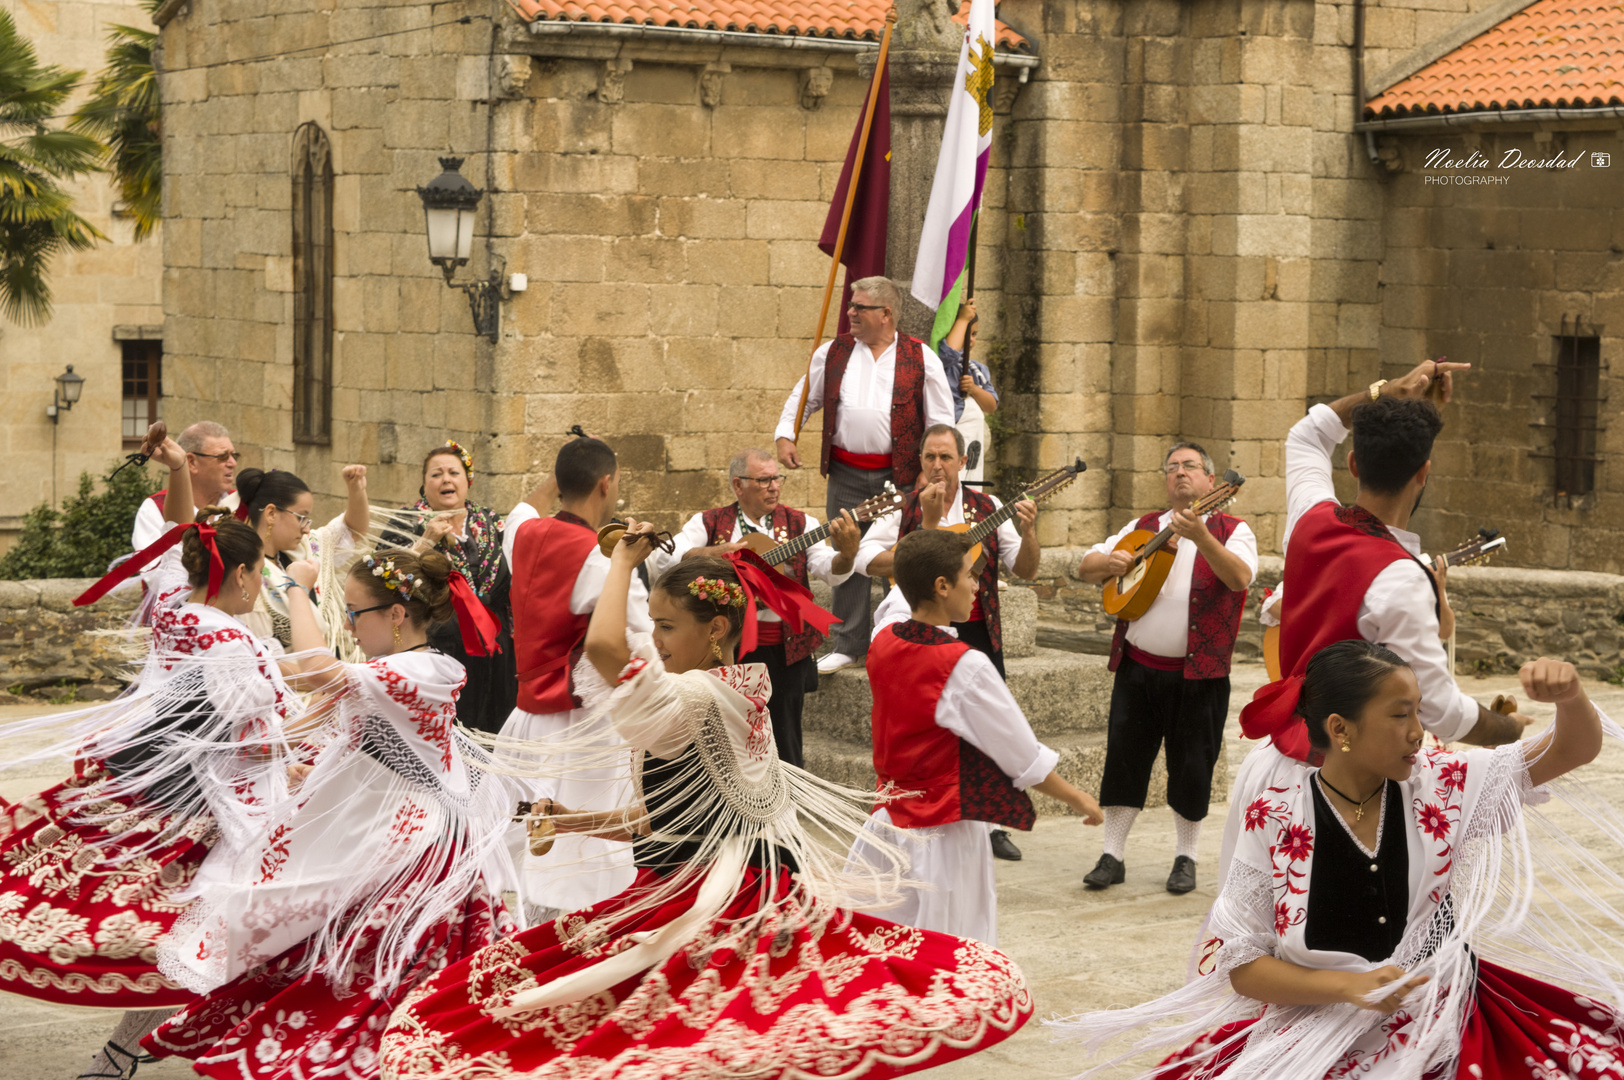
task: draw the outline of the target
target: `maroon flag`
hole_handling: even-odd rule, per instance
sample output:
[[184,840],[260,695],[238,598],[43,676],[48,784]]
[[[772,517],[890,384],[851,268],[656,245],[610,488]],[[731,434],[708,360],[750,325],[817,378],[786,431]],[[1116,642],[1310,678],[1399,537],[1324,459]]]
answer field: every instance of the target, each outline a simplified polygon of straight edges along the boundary
[[[890,175],[889,83],[887,66],[881,66],[874,76],[879,82],[874,112],[840,261],[847,269],[837,333],[849,332],[847,308],[851,300],[850,282],[861,278],[885,273]],[[833,255],[863,129],[863,117],[860,113],[819,243],[820,249],[826,254]]]

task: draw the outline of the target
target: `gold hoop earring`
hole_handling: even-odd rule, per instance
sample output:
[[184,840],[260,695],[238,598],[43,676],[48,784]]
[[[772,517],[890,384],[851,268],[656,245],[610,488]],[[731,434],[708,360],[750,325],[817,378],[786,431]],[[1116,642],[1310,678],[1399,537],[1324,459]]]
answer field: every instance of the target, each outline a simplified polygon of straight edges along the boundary
[[717,663],[724,663],[724,657],[719,638],[712,638],[710,643],[713,655]]

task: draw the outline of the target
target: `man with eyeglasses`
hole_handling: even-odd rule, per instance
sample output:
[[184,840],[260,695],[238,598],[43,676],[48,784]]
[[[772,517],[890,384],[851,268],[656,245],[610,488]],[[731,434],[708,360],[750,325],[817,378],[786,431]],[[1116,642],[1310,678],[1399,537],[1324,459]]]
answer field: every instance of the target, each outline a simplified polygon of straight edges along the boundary
[[[199,421],[182,431],[176,441],[185,452],[195,505],[198,510],[214,505],[235,511],[239,502],[233,484],[239,459],[228,430],[215,422]],[[169,527],[163,515],[167,491],[159,491],[143,502],[136,516],[132,533],[133,550],[139,551],[157,541]]]
[[[912,488],[920,469],[916,450],[927,427],[954,422],[952,395],[940,360],[926,344],[896,330],[901,298],[897,286],[886,277],[874,276],[853,281],[848,315],[850,330],[814,351],[807,375],[791,389],[775,433],[778,460],[792,470],[803,465],[797,445],[797,407],[806,384],[805,416],[824,410],[820,471],[827,479],[826,508],[832,520],[843,507],[852,507],[881,492],[888,480],[901,490]],[[861,663],[867,652],[872,622],[868,578],[859,576],[834,589],[832,610],[843,621],[831,629],[831,652],[817,664],[821,673]]]
[[1220,752],[1230,693],[1229,669],[1248,587],[1257,573],[1257,538],[1246,522],[1220,511],[1199,518],[1190,508],[1215,487],[1215,469],[1209,454],[1198,444],[1179,441],[1164,456],[1163,471],[1170,510],[1144,515],[1086,553],[1077,575],[1095,585],[1128,572],[1133,556],[1115,548],[1131,531],[1173,529],[1174,562],[1161,589],[1145,613],[1135,622],[1118,620],[1108,667],[1116,673],[1108,720],[1107,747],[1099,801],[1104,810],[1104,853],[1083,880],[1089,888],[1104,888],[1125,880],[1125,844],[1134,820],[1143,808],[1157,754],[1165,742],[1168,802],[1174,813],[1177,848],[1166,890],[1179,895],[1195,889],[1197,849],[1202,823],[1209,809],[1213,771]]
[[[748,546],[744,538],[752,533],[765,534],[776,543],[789,541],[819,527],[818,519],[781,503],[784,478],[772,453],[750,447],[734,455],[729,464],[729,478],[736,502],[695,514],[675,537],[671,554],[655,551],[649,560],[654,578],[688,555],[722,555]],[[780,616],[757,605],[757,648],[738,658],[738,663],[763,663],[774,687],[768,705],[780,760],[803,767],[802,726],[805,692],[816,689],[817,669],[811,658],[824,637],[810,626],[802,633],[787,634]],[[809,588],[812,575],[836,588],[851,576],[861,533],[848,511],[832,521],[830,537],[777,566],[778,570]]]

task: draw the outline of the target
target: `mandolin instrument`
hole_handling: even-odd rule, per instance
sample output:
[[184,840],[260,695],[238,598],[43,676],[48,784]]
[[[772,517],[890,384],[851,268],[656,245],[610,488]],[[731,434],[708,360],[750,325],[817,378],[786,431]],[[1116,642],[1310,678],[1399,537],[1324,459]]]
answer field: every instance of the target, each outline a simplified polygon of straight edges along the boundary
[[[759,531],[747,533],[740,539],[770,565],[777,566],[827,538],[832,532],[832,520],[793,539],[783,540]],[[859,523],[876,520],[900,509],[906,498],[888,480],[883,491],[850,510],[852,517]]]
[[[1154,534],[1147,530],[1135,530],[1126,535],[1113,550],[1130,552],[1134,558],[1126,572],[1119,577],[1108,579],[1104,585],[1103,606],[1107,613],[1125,621],[1134,621],[1144,615],[1162,589],[1176,556],[1169,546],[1174,534],[1171,523]],[[1199,518],[1224,507],[1237,496],[1246,479],[1237,471],[1231,468],[1225,472],[1222,483],[1192,506],[1189,510]]]

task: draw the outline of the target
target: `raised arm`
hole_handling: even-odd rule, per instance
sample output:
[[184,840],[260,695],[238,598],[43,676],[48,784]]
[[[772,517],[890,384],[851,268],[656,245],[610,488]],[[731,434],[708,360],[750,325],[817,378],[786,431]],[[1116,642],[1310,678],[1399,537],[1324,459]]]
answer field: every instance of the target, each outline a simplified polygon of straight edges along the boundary
[[1577,672],[1572,663],[1546,658],[1523,665],[1520,675],[1525,694],[1532,700],[1554,704],[1557,712],[1551,729],[1525,746],[1530,783],[1536,787],[1595,760],[1602,747],[1602,731],[1598,713],[1584,691]]
[[632,656],[626,641],[627,625],[627,599],[634,571],[648,556],[653,549],[652,535],[655,530],[653,524],[628,518],[626,531],[612,553],[609,569],[589,623],[584,644],[584,656],[608,685],[614,687]]
[[344,679],[344,664],[335,658],[323,635],[316,618],[311,591],[315,585],[319,571],[318,564],[302,559],[290,565],[286,571],[295,584],[286,590],[293,651],[302,655],[298,658],[299,688],[307,693],[333,688]]
[[366,487],[366,465],[352,464],[345,467],[341,472],[347,488],[347,502],[344,518],[345,524],[353,536],[358,540],[367,535],[370,529],[370,510]]

